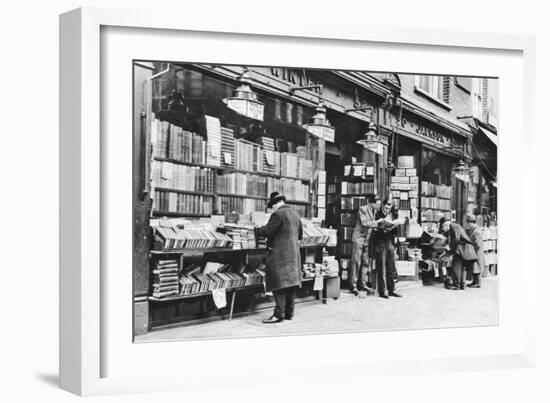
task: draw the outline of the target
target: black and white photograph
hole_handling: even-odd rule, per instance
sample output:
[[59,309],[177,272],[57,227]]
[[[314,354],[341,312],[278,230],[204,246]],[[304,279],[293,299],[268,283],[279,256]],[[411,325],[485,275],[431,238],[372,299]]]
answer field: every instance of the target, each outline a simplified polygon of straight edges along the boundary
[[431,75],[422,72],[362,71],[316,69],[287,66],[225,65],[166,60],[134,60],[128,74],[133,74],[133,197],[133,324],[134,342],[449,328],[499,325],[497,171],[499,79],[494,77]]

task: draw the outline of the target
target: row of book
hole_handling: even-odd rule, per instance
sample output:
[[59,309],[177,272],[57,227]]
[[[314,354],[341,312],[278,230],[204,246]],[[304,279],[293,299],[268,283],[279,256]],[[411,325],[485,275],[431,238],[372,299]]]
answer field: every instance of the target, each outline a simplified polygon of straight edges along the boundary
[[213,197],[209,196],[184,194],[164,190],[155,190],[154,194],[153,205],[154,210],[160,213],[175,213],[185,215],[211,215],[213,212]]
[[152,296],[156,298],[160,298],[173,295],[179,295],[179,268],[177,260],[169,259],[171,260],[158,260],[155,265],[152,271]]
[[424,210],[423,208],[421,215],[423,216],[421,218],[423,222],[426,221],[433,221],[438,222],[442,218],[451,219],[451,211],[447,211],[435,210],[428,209]]
[[250,174],[236,173],[229,173],[216,177],[216,186],[217,192],[261,197],[267,197],[267,178]]
[[168,188],[173,189],[189,191],[209,192],[213,192],[214,188],[214,170],[211,169],[180,165],[164,161],[153,161],[152,168],[152,179],[154,187]]
[[421,194],[425,196],[434,196],[440,198],[450,199],[452,192],[452,187],[444,185],[436,185],[426,181],[422,181],[421,186]]
[[266,206],[266,200],[260,199],[254,199],[239,197],[225,196],[221,196],[217,198],[217,211],[222,214],[231,213],[244,214],[248,214],[251,212],[265,212]]
[[484,251],[489,251],[498,249],[497,248],[497,240],[484,240],[483,243],[484,247]]
[[410,192],[410,195],[416,195],[418,192],[419,187],[418,183],[397,183],[394,182],[390,183],[390,190],[393,191],[406,191]]
[[153,118],[152,125],[151,135],[153,147],[153,157],[172,159],[185,162],[202,164],[206,164],[206,157],[207,143],[202,136],[182,129],[182,128],[167,122]]
[[329,235],[324,229],[314,225],[303,224],[302,226],[303,234],[301,242],[300,240],[300,245],[306,246],[308,245],[327,244],[329,240]]
[[430,197],[422,196],[421,199],[421,205],[423,209],[427,208],[432,209],[451,210],[451,201],[448,199],[436,197]]
[[347,182],[343,181],[341,185],[341,194],[346,195],[351,194],[349,195],[360,194],[362,195],[367,194],[376,194],[375,182]]
[[350,197],[342,196],[340,201],[341,203],[341,209],[348,210],[358,210],[360,206],[367,204],[367,201],[365,197]]
[[356,223],[357,218],[356,213],[341,213],[340,216],[340,224],[343,225],[347,225],[354,226]]
[[232,238],[222,233],[199,227],[190,227],[186,228],[157,226],[153,228],[154,232],[155,242],[159,244],[163,250],[178,249],[226,248],[230,248],[234,245]]
[[[313,172],[313,162],[305,157],[305,155],[301,156],[298,154],[286,153],[282,153],[280,157],[281,158],[280,167],[280,175],[307,179],[311,179]],[[304,150],[306,148],[300,148]],[[305,154],[305,151],[302,153]]]
[[183,274],[180,278],[181,289],[180,292],[181,295],[186,295],[206,292],[218,289],[228,289],[253,286],[261,284],[265,281],[265,273],[258,269],[253,272],[234,273],[236,272],[224,272],[205,274],[201,273],[191,274],[193,275]]
[[352,226],[348,227],[344,227],[340,228],[340,238],[344,240],[351,240],[354,229],[354,227],[350,227]]
[[287,200],[302,201],[309,201],[309,196],[310,188],[308,184],[304,184],[302,181],[298,180],[284,178],[280,179],[274,178],[269,177],[267,181],[267,194],[271,194],[273,192],[278,192],[286,197]]

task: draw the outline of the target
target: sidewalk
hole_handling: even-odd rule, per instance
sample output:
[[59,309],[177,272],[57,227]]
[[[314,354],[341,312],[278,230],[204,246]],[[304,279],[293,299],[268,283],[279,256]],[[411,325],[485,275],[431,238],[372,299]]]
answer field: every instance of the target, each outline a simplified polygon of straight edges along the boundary
[[454,290],[447,290],[440,284],[424,286],[419,281],[413,284],[397,283],[403,298],[382,299],[377,296],[356,297],[344,290],[338,300],[329,300],[327,304],[317,303],[296,305],[295,319],[275,324],[263,325],[262,320],[270,315],[272,311],[264,311],[230,321],[226,320],[154,331],[137,337],[135,342],[210,338],[251,337],[293,334],[329,333],[363,331],[435,328],[492,325],[498,324],[498,277],[483,278],[482,287],[478,289]]

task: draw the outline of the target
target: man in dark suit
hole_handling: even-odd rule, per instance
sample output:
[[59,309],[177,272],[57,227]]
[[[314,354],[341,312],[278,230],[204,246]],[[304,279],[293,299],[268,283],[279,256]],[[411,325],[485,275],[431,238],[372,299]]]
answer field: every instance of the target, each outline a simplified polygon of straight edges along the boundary
[[360,207],[358,211],[356,224],[353,231],[352,238],[352,249],[350,271],[348,280],[350,289],[353,294],[359,295],[359,289],[367,290],[367,294],[373,294],[374,292],[371,288],[367,286],[367,277],[370,263],[369,261],[371,252],[370,247],[370,243],[373,231],[377,227],[378,223],[375,219],[375,205],[378,198],[373,195],[367,197],[367,204]]
[[386,199],[379,210],[376,213],[375,218],[378,222],[377,229],[374,235],[375,240],[374,244],[378,285],[378,292],[380,297],[384,298],[388,298],[388,296],[401,297],[399,293],[395,292],[393,269],[395,265],[395,250],[394,246],[395,230],[399,222],[393,219],[391,212],[392,206],[391,200]]
[[301,286],[301,259],[298,241],[302,238],[302,225],[300,217],[291,207],[285,204],[286,198],[277,192],[272,192],[267,206],[274,210],[267,224],[257,229],[258,236],[267,237],[266,272],[266,291],[273,292],[276,305],[272,316],[262,323],[274,323],[293,319],[296,289]]

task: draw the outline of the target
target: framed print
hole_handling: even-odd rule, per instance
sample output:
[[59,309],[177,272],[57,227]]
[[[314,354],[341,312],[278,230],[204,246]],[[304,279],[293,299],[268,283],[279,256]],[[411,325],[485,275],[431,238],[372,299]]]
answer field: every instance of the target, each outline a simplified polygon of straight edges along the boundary
[[[522,253],[528,246],[527,228],[516,226],[528,213],[507,202],[524,189],[536,189],[533,178],[522,176],[518,166],[530,159],[533,113],[533,39],[526,36],[373,28],[354,21],[328,27],[304,16],[298,25],[253,22],[244,29],[233,19],[198,18],[182,23],[173,16],[152,12],[80,9],[61,15],[61,193],[60,379],[63,389],[85,395],[270,383],[265,368],[283,369],[285,379],[300,376],[320,381],[358,371],[366,376],[379,370],[391,373],[528,366],[533,363],[533,298],[515,298],[515,280],[534,275],[533,255]],[[229,372],[224,360],[238,361],[238,368]],[[244,371],[257,374],[253,378],[238,376]],[[352,354],[368,346],[366,354]]]

